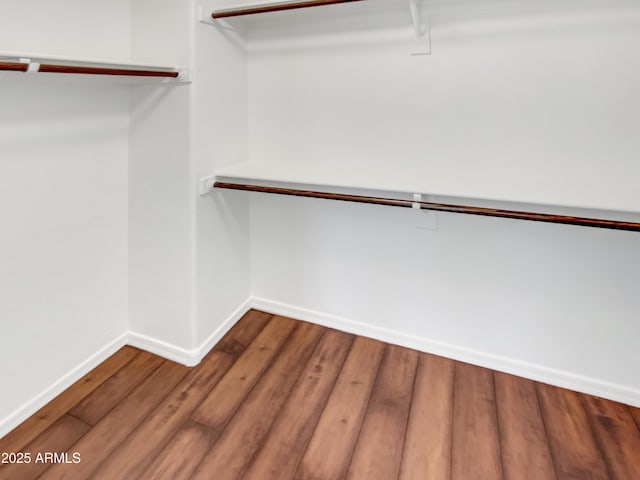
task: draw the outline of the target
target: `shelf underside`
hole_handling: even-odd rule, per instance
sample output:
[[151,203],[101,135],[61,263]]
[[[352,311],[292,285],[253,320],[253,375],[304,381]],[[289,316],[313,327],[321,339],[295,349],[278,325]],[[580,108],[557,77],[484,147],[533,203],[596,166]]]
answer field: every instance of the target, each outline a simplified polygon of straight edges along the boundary
[[318,190],[331,192],[358,193],[381,193],[385,196],[394,193],[405,197],[417,193],[438,197],[461,198],[479,202],[497,202],[547,206],[551,208],[580,209],[619,212],[623,219],[640,219],[640,191],[631,184],[605,185],[585,180],[581,183],[575,178],[529,178],[487,173],[483,175],[451,172],[403,171],[390,168],[364,170],[346,162],[338,167],[334,165],[311,165],[300,162],[274,164],[251,162],[245,162],[226,167],[215,172],[217,181]]
[[50,55],[12,52],[0,52],[0,71],[7,71],[29,73],[67,74],[84,75],[142,77],[177,79],[181,76],[179,69],[172,67],[136,63],[132,62],[118,62],[110,60],[89,59],[66,57],[58,57]]

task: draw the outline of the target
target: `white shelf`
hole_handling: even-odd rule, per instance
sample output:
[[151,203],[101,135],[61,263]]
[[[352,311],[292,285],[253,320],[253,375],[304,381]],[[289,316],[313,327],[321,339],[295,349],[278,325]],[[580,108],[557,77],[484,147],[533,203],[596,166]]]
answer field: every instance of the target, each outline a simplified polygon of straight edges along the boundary
[[[367,39],[373,31],[380,39],[381,31],[393,36],[400,32],[406,40],[415,39],[412,33],[417,28],[428,29],[429,19],[437,17],[478,15],[498,17],[520,11],[530,14],[536,12],[563,12],[571,15],[586,11],[602,11],[629,8],[633,8],[635,0],[369,0],[310,8],[273,12],[212,20],[211,11],[258,8],[268,5],[293,2],[275,2],[271,0],[216,0],[214,8],[202,9],[200,21],[213,24],[225,29],[234,29],[243,37],[253,42],[261,43],[279,40],[278,46],[285,46],[296,36],[313,37],[341,34],[353,38],[360,36]],[[419,14],[421,26],[414,22],[419,19],[412,18],[412,9]]]
[[32,60],[44,60],[56,63],[71,63],[79,65],[83,65],[130,68],[168,70],[178,70],[173,66],[151,64],[129,61],[124,61],[112,59],[65,56],[28,52],[0,51],[0,58],[11,58],[15,59],[20,58],[28,58]]
[[111,59],[62,56],[30,52],[0,51],[0,62],[24,62],[48,64],[52,65],[63,66],[83,67],[113,69],[130,70],[141,70],[155,72],[176,72],[180,75],[176,78],[164,78],[165,81],[178,82],[182,82],[189,81],[189,70],[185,68],[179,68],[174,66],[170,66]]
[[640,190],[630,178],[625,184],[607,185],[588,184],[575,178],[518,178],[475,175],[460,173],[429,171],[414,172],[386,169],[368,170],[348,165],[323,165],[288,162],[272,163],[244,162],[217,170],[214,175],[217,181],[268,186],[285,185],[292,188],[311,189],[328,192],[345,191],[394,192],[405,196],[416,193],[444,197],[452,197],[483,201],[541,205],[638,214],[640,210]]

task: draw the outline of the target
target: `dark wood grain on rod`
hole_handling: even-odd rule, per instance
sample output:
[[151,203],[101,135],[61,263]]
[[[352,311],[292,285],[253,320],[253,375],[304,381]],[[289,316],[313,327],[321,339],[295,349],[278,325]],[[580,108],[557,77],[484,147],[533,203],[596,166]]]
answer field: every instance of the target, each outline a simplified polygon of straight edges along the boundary
[[495,217],[563,224],[631,231],[640,231],[640,223],[570,216],[480,207],[426,202],[414,202],[410,200],[375,197],[313,191],[232,183],[220,182],[215,182],[213,187],[217,188],[268,193],[335,200],[381,205],[412,208],[413,203],[419,203],[422,209],[437,211]]
[[41,64],[38,72],[49,73],[74,74],[101,75],[126,76],[149,77],[155,77],[178,78],[179,72],[174,71],[159,71],[121,68],[93,67],[63,65]]
[[24,63],[14,62],[0,62],[0,71],[17,71],[26,72],[28,69],[28,64]]
[[263,13],[297,9],[329,5],[345,3],[363,0],[313,0],[311,1],[297,2],[260,6],[213,12],[211,15],[213,19]]

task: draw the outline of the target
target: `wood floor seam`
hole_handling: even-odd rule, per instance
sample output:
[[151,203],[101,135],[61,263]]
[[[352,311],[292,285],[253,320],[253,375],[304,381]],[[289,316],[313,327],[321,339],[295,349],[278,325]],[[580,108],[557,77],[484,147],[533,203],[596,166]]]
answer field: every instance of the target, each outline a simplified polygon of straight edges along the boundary
[[360,421],[359,429],[355,443],[350,454],[350,458],[345,469],[343,478],[347,478],[352,465],[357,446],[360,441],[365,420],[370,409],[373,395],[380,379],[381,370],[388,352],[389,344],[385,343],[383,352],[377,368],[376,377],[369,392],[364,412]]
[[418,376],[418,372],[422,367],[422,362],[419,356],[417,363],[414,373],[412,385],[411,392],[410,396],[412,400],[408,411],[404,429],[403,444],[401,449],[402,453],[400,461],[400,468],[398,472],[398,479],[402,472],[402,468],[404,456],[406,454],[406,450],[407,438],[412,412],[416,405],[413,401],[415,391],[416,387],[416,383]]
[[580,395],[580,402],[579,402],[583,409],[594,440],[604,464],[608,474],[609,479],[616,479],[613,470],[610,464],[610,460],[602,444],[602,440],[598,432],[593,423],[594,421],[587,405],[584,397]]
[[[318,416],[318,420],[312,431],[306,446],[305,447],[301,455],[295,470],[297,473],[302,462],[315,435],[319,425],[322,418],[322,414]],[[335,379],[331,390],[327,396],[326,402],[323,406],[323,412],[333,395],[339,380],[342,370],[339,372]],[[344,365],[349,357],[349,356],[353,350],[356,337],[354,336],[353,340],[348,351],[345,356],[345,359],[341,368],[344,368]],[[295,479],[296,474],[294,474]]]
[[[171,387],[163,394],[156,398],[152,404],[148,407],[148,411],[137,421],[136,427],[132,428],[128,433],[124,435],[122,439],[116,443],[110,448],[111,452],[116,451],[132,434],[138,426],[144,423],[144,421],[151,413],[168,395],[172,391],[173,387]],[[130,394],[139,393],[139,390],[146,386],[146,382],[159,372],[163,367],[168,368],[172,366],[178,367],[179,365],[172,361],[168,360],[164,360],[146,379],[130,392]],[[120,406],[125,403],[120,403],[113,409],[72,447],[72,448],[89,435],[104,422],[111,417],[108,417]],[[110,459],[109,455],[95,465],[88,474],[87,478],[93,477],[99,470],[104,463]],[[174,386],[178,384],[189,374],[189,370],[185,369],[184,373],[180,375]]]
[[[145,420],[149,418],[153,413],[158,406],[170,395],[173,390],[170,390],[154,407],[150,409],[147,415],[139,421],[138,425],[144,424]],[[112,451],[116,451],[121,445],[125,444],[130,437],[136,432],[137,427],[129,432],[118,444]],[[105,458],[91,473],[90,477],[91,476],[98,472],[102,466],[105,462],[109,461],[109,458]],[[161,452],[163,447],[159,447],[157,454],[152,457],[148,463],[148,464],[152,464],[157,455]],[[167,443],[171,441],[171,439],[167,439]]]
[[452,480],[453,476],[453,446],[454,442],[453,427],[455,419],[455,411],[454,407],[456,403],[456,385],[457,363],[454,363],[452,378],[452,384],[453,382],[451,400],[452,403],[450,419],[451,437],[449,448],[449,476],[448,480]]
[[[283,412],[283,410],[298,386],[303,382],[303,374],[306,372],[304,367],[300,372],[295,382],[287,394],[287,399],[282,404],[278,412],[274,417],[266,432],[260,445],[253,453],[242,474],[250,470],[257,457],[261,453],[265,446],[266,442],[274,428],[278,419]],[[315,345],[314,349],[306,363],[305,368],[314,358],[314,356],[329,334],[332,331],[326,328]],[[306,448],[311,437],[309,437],[305,443],[304,448]],[[301,455],[297,463],[299,463],[303,457]],[[297,468],[297,464],[293,471],[295,472]],[[320,417],[316,421],[316,426]]]
[[79,421],[80,422],[81,422],[89,427],[93,427],[93,426],[82,419],[69,412],[65,413],[65,415],[67,415],[74,418],[74,419]]
[[[287,341],[282,343],[283,347],[278,351],[268,368],[264,369],[246,397],[239,405],[220,430],[220,435],[217,441],[205,456],[204,461],[195,472],[195,478],[204,478],[203,464],[209,469],[223,461],[226,478],[230,478],[231,471],[235,471],[235,475],[240,475],[246,468],[246,459],[238,458],[242,454],[235,448],[229,448],[222,452],[227,458],[222,461],[220,450],[229,443],[238,447],[245,447],[246,443],[236,445],[246,429],[241,430],[235,429],[237,421],[244,427],[243,421],[248,414],[247,408],[262,395],[276,404],[268,403],[264,405],[266,409],[273,408],[277,411],[270,411],[268,416],[262,415],[258,418],[265,423],[261,426],[256,426],[259,430],[265,427],[268,431],[284,401],[278,407],[276,398],[271,395],[279,394],[283,387],[290,389],[297,379],[299,374],[317,346],[324,332],[324,328],[305,322],[298,322],[287,337]],[[287,376],[274,368],[281,368],[287,364],[290,368],[294,366],[293,371],[300,368],[293,379],[285,377],[292,375],[290,369]],[[274,391],[274,386],[264,382],[272,377],[276,380],[283,381],[286,383]],[[264,431],[260,431],[260,438],[243,439],[261,443],[264,439]],[[299,349],[297,353],[303,357],[297,363],[291,363],[295,361],[294,353]],[[233,460],[237,464],[230,464]],[[250,455],[255,452],[251,450]]]
[[[175,394],[177,390],[183,388],[182,384],[187,380],[192,381],[200,371],[206,367],[208,363],[204,358],[203,361],[192,369],[182,381],[172,389],[162,401],[158,403],[155,408],[151,410],[146,418],[150,418],[157,413],[158,409],[170,396]],[[153,465],[158,458],[173,439],[173,436],[168,436],[155,446],[155,453],[151,455],[146,464],[146,468]],[[173,435],[190,422],[196,423],[213,434],[213,429],[191,418],[191,415],[187,415],[183,422],[174,429]],[[234,360],[238,358],[230,353],[218,350],[219,355],[224,355]],[[222,375],[221,378],[227,373],[233,364],[233,360]],[[133,430],[128,436],[132,436],[137,430]],[[219,381],[206,393],[211,391]],[[198,407],[194,406],[193,411]],[[124,444],[126,439],[120,444]],[[206,397],[205,393],[202,398]],[[144,421],[139,424],[142,425]]]
[[[127,391],[126,395],[124,396],[122,400],[126,399],[129,395],[133,392],[148,378],[155,374],[168,360],[164,360],[163,362],[159,362],[157,366],[152,369],[148,374],[146,378],[144,378]],[[92,425],[94,427],[104,418],[105,418],[119,405],[116,403],[107,411],[99,421]],[[72,411],[80,402],[71,409],[68,411]],[[135,358],[128,362],[129,365]],[[122,368],[126,368],[125,364]],[[113,378],[113,374],[112,376],[109,378]],[[114,375],[117,373],[115,371]],[[107,382],[105,381],[103,385]]]
[[198,472],[200,468],[206,457],[206,453],[197,463],[191,475],[189,475],[188,480],[190,480],[194,478],[197,471]]
[[[140,352],[136,348],[125,346],[110,356],[89,372],[84,375],[58,396],[40,409],[32,416],[6,435],[0,441],[0,450],[4,452],[16,452],[21,450],[63,415],[97,388],[121,368],[134,358]],[[74,397],[79,392],[79,396],[65,406],[66,410],[60,411],[59,404],[64,404],[69,396]],[[90,384],[98,375],[102,380]],[[101,373],[105,370],[110,373],[103,378]],[[112,369],[112,364],[117,364],[116,368]]]
[[[243,400],[250,396],[263,374],[270,369],[280,354],[282,350],[292,336],[296,328],[292,328],[291,330],[277,347],[274,351],[271,357],[264,366],[260,375],[256,379],[253,384],[244,395]],[[242,404],[241,400],[237,404],[227,419],[227,424],[231,421]],[[192,419],[197,420],[194,416],[200,407],[199,407],[194,410],[191,416]],[[247,350],[248,346],[237,358],[236,361],[241,358],[245,351]],[[235,363],[230,367],[230,371],[236,363]],[[222,435],[224,428],[220,432]],[[216,388],[214,387],[211,391],[212,391]],[[256,340],[255,338],[251,343]],[[273,316],[274,319],[277,316]],[[207,396],[205,396],[206,401]]]
[[[65,414],[77,420],[90,427],[90,429],[77,439],[76,442],[67,449],[67,452],[71,451],[71,449],[87,435],[91,432],[91,429],[96,425],[92,425],[86,422],[82,419],[70,413],[73,408],[93,392],[91,392],[72,407]],[[139,352],[115,372],[103,382],[103,384],[115,375],[119,371],[127,365],[131,363],[135,358],[137,358],[140,352]],[[37,479],[38,479],[45,475],[52,466],[48,466],[38,475]],[[156,367],[159,368],[162,363]],[[98,386],[96,389],[100,387]]]
[[[356,336],[354,335],[348,350],[346,353],[339,372],[337,374],[333,382],[332,386],[327,395],[324,403],[322,406],[322,412],[326,408],[328,402],[331,398],[338,382],[342,370],[346,361],[350,354],[353,349],[353,346],[355,342]],[[320,413],[311,432],[307,441],[295,466],[294,471],[297,472],[318,427],[320,421],[322,417],[322,413]]]
[[[197,366],[191,368],[124,346],[0,442],[1,450],[20,447],[23,451],[82,453],[82,462],[75,466],[69,462],[0,465],[0,480],[83,480],[186,480],[190,479],[243,480],[335,480],[368,478],[390,480],[465,480],[472,478],[495,480],[640,479],[640,410],[626,405],[332,329],[252,310],[241,318]],[[99,419],[93,426],[87,419]]]
[[[252,453],[250,458],[240,474],[241,478],[244,474],[251,466],[260,452],[264,449],[265,442],[271,432],[276,421],[286,403],[286,399],[280,407],[267,428],[259,445]],[[295,381],[287,394],[287,399],[290,398],[291,394],[295,389],[299,382],[305,369],[301,369]],[[307,363],[311,358],[322,341],[322,339],[326,337],[328,330],[325,330],[319,338],[317,343],[316,343]]]
[[364,408],[364,413],[360,421],[358,432],[356,436],[356,441],[349,455],[349,459],[346,463],[346,467],[343,474],[342,479],[346,478],[351,467],[356,449],[357,444],[360,440],[362,429],[366,415],[369,410],[371,402],[372,393],[376,386],[380,373],[380,368],[386,354],[386,343],[384,349],[376,374],[376,377],[369,392],[367,402]]
[[[234,349],[224,342],[226,341],[228,336],[234,334],[233,329],[235,326],[210,350],[212,351],[219,351],[231,355],[237,359],[246,350],[250,343],[252,343],[255,338],[260,335],[260,334],[273,319],[275,315],[269,314],[265,314],[262,318],[264,322],[261,328],[254,332],[251,339],[247,345],[245,345],[238,350],[234,351]],[[251,310],[247,315],[252,314]],[[236,326],[241,325],[240,321]]]
[[[547,445],[551,446],[551,442],[548,430],[546,417],[544,415],[540,398],[538,383],[534,382],[533,386],[535,393],[536,397],[536,401],[538,409],[544,430]],[[552,448],[549,448],[549,453],[552,461],[555,474],[555,479],[560,480],[559,478],[557,462]]]
[[[250,323],[258,325],[258,331],[252,327],[246,329],[247,322],[255,318],[251,314],[247,314],[242,321],[232,328],[224,338],[233,337],[236,351],[232,352],[215,348],[210,351],[197,366],[192,369],[150,413],[153,417],[150,424],[158,423],[153,419],[159,420],[165,429],[177,413],[166,412],[169,406],[165,405],[170,398],[173,400],[177,396],[176,402],[180,402],[185,392],[185,388],[189,388],[193,395],[193,389],[197,389],[201,385],[206,385],[210,380],[211,371],[208,375],[200,374],[207,369],[217,368],[221,364],[220,360],[225,359],[229,360],[228,366],[217,371],[217,379],[211,388],[216,388],[221,379],[225,376],[238,359],[239,353],[243,353],[273,316],[263,317],[257,321]],[[184,420],[170,428],[168,436],[163,433],[159,442],[152,447],[149,459],[137,459],[134,471],[128,474],[127,478],[137,475],[141,462],[147,468],[155,463],[158,457],[172,440],[172,436],[178,432],[186,422],[193,421],[193,413],[207,396],[205,391],[196,403],[184,411]],[[148,433],[143,425],[139,425],[118,448],[117,452],[130,442],[135,447],[137,438]],[[132,467],[128,466],[126,471],[130,471]],[[181,404],[183,410],[185,404]]]
[[[629,411],[629,413],[634,422],[636,426],[637,431],[640,437],[640,410],[634,407],[630,406],[626,406]],[[637,416],[635,415],[634,414],[634,410],[638,410]]]
[[295,480],[323,480],[327,478],[340,479],[346,475],[366,411],[367,404],[378,372],[385,346],[382,342],[356,336],[338,374],[337,382],[328,398],[309,443],[302,456],[302,460],[294,476]]
[[499,401],[497,393],[495,377],[495,372],[491,371],[491,378],[493,389],[494,400],[493,404],[494,408],[498,441],[497,443],[498,451],[499,464],[501,469],[501,479],[505,480],[505,471],[503,454],[502,439],[503,437],[500,425],[500,416],[498,410],[498,403]]
[[194,420],[194,419],[190,417],[184,422],[191,422],[195,423],[204,428],[212,432],[214,432],[216,431],[207,425],[198,421],[199,420]]

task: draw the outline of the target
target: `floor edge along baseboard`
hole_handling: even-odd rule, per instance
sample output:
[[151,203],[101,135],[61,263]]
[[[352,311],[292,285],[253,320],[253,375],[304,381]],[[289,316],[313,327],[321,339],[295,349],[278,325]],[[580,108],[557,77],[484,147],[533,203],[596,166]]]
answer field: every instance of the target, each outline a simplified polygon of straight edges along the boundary
[[167,342],[145,335],[129,331],[127,344],[179,363],[189,367],[197,365],[204,357],[227,332],[239,321],[242,316],[252,308],[249,300],[245,300],[240,306],[236,308],[208,338],[198,347],[191,350],[187,350]]
[[600,380],[491,354],[379,327],[317,311],[258,297],[250,297],[228,316],[222,324],[197,348],[188,350],[154,338],[133,332],[124,333],[52,384],[49,388],[0,421],[0,439],[123,346],[130,345],[187,366],[195,366],[249,309],[261,310],[272,314],[284,316],[406,347],[511,374],[537,381],[621,402],[636,407],[640,407],[640,391]]
[[3,437],[72,385],[77,381],[96,367],[105,360],[127,344],[128,333],[124,333],[109,343],[54,382],[42,392],[32,399],[26,402],[20,407],[5,418],[0,419],[0,438]]
[[144,335],[129,331],[122,334],[56,381],[48,388],[0,421],[0,439],[34,414],[40,409],[121,348],[127,345],[155,354],[163,358],[177,362],[187,366],[196,366],[202,359],[239,319],[251,308],[248,299],[226,318],[222,325],[211,334],[197,349],[187,350],[172,344]]
[[640,390],[573,373],[568,371],[559,370],[463,347],[380,327],[333,315],[259,297],[252,297],[250,303],[252,308],[269,313],[306,321],[327,327],[440,356],[514,375],[552,385],[616,401],[636,407],[640,407]]

